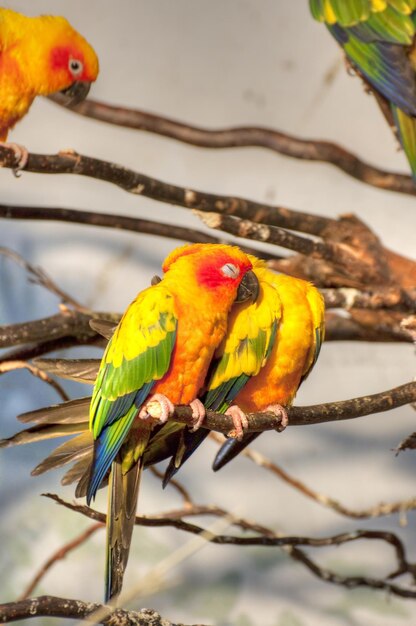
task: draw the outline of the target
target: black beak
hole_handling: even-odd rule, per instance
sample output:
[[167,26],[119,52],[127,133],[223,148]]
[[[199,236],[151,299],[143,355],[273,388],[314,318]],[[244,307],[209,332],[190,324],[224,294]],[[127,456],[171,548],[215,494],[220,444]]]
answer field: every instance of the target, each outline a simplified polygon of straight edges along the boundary
[[65,106],[72,106],[77,104],[83,101],[87,96],[91,87],[91,83],[87,81],[76,81],[69,87],[59,92],[63,97],[60,102]]
[[236,297],[235,302],[244,302],[251,299],[251,302],[255,302],[258,298],[260,289],[258,279],[253,271],[248,271],[244,276],[238,288]]

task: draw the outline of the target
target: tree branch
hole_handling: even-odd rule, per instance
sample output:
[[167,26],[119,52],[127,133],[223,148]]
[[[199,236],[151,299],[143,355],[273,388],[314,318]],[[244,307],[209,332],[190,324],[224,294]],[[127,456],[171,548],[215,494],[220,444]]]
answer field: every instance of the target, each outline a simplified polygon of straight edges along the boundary
[[[293,558],[302,562],[319,577],[326,581],[351,588],[363,586],[387,590],[396,595],[406,598],[416,598],[416,590],[396,585],[383,579],[361,576],[341,576],[329,570],[320,567],[302,552],[297,553],[299,546],[314,547],[320,547],[337,546],[363,539],[382,541],[389,544],[394,550],[398,567],[387,578],[394,578],[407,572],[415,578],[416,566],[407,561],[404,547],[400,539],[393,533],[385,531],[358,530],[328,537],[318,538],[295,536],[283,536],[264,534],[257,536],[246,537],[214,534],[199,526],[177,519],[142,516],[136,516],[135,524],[148,527],[157,527],[168,526],[197,535],[203,535],[207,541],[221,545],[279,547],[291,550]],[[65,501],[54,494],[42,494],[57,503],[90,518],[104,523],[107,516],[84,505],[77,505]]]
[[36,617],[48,617],[69,618],[81,620],[91,623],[88,618],[99,611],[105,613],[105,617],[101,618],[99,623],[108,626],[174,626],[176,625],[163,618],[155,611],[151,609],[143,609],[139,611],[129,611],[120,608],[116,609],[93,603],[51,596],[41,596],[0,605],[0,623],[6,623]]
[[[301,139],[273,129],[262,127],[239,127],[219,129],[208,129],[190,125],[165,117],[159,116],[143,111],[113,106],[93,100],[87,100],[69,108],[78,114],[112,124],[153,133],[181,141],[192,145],[209,148],[262,147],[296,159],[326,162],[331,164],[358,180],[378,188],[412,195],[416,195],[416,188],[410,176],[389,172],[368,164],[352,153],[332,142]],[[50,98],[59,104],[59,99],[53,96]]]
[[[317,235],[334,220],[321,216],[313,215],[281,207],[264,204],[241,198],[210,194],[169,184],[113,163],[69,152],[62,152],[56,155],[48,155],[30,154],[24,171],[51,174],[75,174],[111,183],[130,193],[185,208],[219,212],[231,215],[238,215],[243,218]],[[0,166],[12,169],[16,167],[14,151],[0,144]]]
[[[203,231],[155,221],[114,214],[110,214],[63,208],[53,208],[5,205],[0,205],[0,218],[8,219],[67,222],[106,228],[114,228],[118,230],[124,230],[144,235],[151,235],[194,243],[224,243],[224,238],[213,236]],[[259,255],[263,258],[271,258],[276,259],[277,255],[271,255],[249,247],[242,247],[245,251],[252,254]]]
[[342,274],[360,281],[365,284],[379,280],[379,270],[371,261],[369,262],[353,253],[345,244],[328,241],[317,241],[294,234],[278,226],[256,222],[238,217],[216,212],[205,212],[194,210],[193,212],[209,227],[243,238],[284,247],[304,255],[309,255],[315,258],[328,261],[336,267]]
[[38,378],[44,382],[48,384],[56,391],[63,401],[69,400],[68,396],[62,387],[52,378],[48,374],[32,364],[25,361],[14,361],[10,360],[12,361],[0,362],[0,375],[12,371],[19,369],[25,369],[29,371],[32,375]]

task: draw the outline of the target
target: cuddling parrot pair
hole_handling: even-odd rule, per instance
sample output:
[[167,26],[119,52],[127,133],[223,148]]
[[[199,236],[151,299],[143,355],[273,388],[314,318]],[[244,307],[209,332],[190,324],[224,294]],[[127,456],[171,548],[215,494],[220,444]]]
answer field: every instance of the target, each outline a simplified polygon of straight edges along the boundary
[[[317,289],[305,281],[270,271],[262,261],[232,246],[215,244],[192,244],[175,249],[163,263],[164,278],[152,281],[152,286],[140,293],[126,311],[117,327],[95,320],[93,325],[110,339],[101,363],[96,360],[45,360],[37,364],[50,372],[84,382],[95,382],[92,398],[80,399],[20,416],[23,422],[36,422],[34,427],[0,443],[0,447],[71,434],[77,435],[60,446],[34,470],[35,474],[70,463],[75,463],[64,477],[64,485],[78,480],[76,495],[91,501],[99,488],[108,480],[110,487],[107,540],[106,601],[119,594],[127,561],[136,508],[140,477],[143,468],[170,457],[165,482],[172,476],[209,433],[202,426],[206,407],[229,415],[233,418],[235,438],[228,439],[216,462],[217,468],[229,460],[254,438],[255,434],[243,434],[247,423],[246,412],[271,410],[281,417],[283,426],[287,423],[285,407],[291,404],[298,388],[316,362],[324,333],[324,304]],[[195,425],[193,430],[168,419],[174,404],[192,405]],[[153,418],[155,405],[159,409],[160,419]]]

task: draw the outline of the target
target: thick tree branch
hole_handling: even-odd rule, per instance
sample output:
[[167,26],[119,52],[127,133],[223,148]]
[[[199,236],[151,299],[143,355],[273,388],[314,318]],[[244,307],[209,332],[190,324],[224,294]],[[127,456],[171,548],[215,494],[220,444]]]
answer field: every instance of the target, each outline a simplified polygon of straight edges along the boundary
[[[382,170],[366,163],[352,153],[332,142],[301,139],[273,129],[262,127],[239,127],[219,129],[209,129],[185,124],[170,118],[159,116],[143,111],[113,106],[93,100],[87,100],[70,108],[76,113],[115,125],[150,132],[181,141],[192,145],[209,148],[262,147],[296,159],[326,162],[336,166],[347,174],[365,183],[382,189],[415,195],[416,189],[411,177]],[[59,104],[59,99],[52,97],[53,100]]]
[[[115,214],[92,212],[75,209],[35,207],[8,205],[0,205],[0,218],[8,219],[65,222],[129,231],[144,235],[152,235],[165,238],[176,239],[192,243],[222,243],[226,240],[221,237],[215,237],[203,231],[170,224]],[[247,252],[268,259],[276,259],[278,255],[271,255],[247,246],[240,246]],[[38,280],[39,284],[46,285]],[[69,300],[63,300],[73,304]]]
[[91,623],[88,618],[99,611],[105,613],[105,617],[101,618],[99,623],[108,626],[176,626],[152,609],[143,609],[139,611],[128,611],[124,609],[116,609],[93,603],[51,596],[40,596],[38,597],[0,605],[0,623],[7,623],[24,619],[39,617],[48,617],[69,618],[81,620]]
[[[219,212],[231,215],[238,215],[243,218],[317,235],[334,220],[321,216],[312,215],[282,207],[268,205],[241,198],[224,196],[201,192],[188,188],[184,188],[166,183],[107,161],[100,160],[70,152],[63,152],[56,155],[48,155],[30,154],[24,171],[51,174],[75,174],[100,180],[113,184],[130,193],[151,198],[158,201],[190,209]],[[16,165],[14,152],[10,149],[0,145],[0,166],[13,169]]]
[[307,255],[329,262],[337,268],[341,274],[351,277],[365,284],[379,281],[379,268],[352,252],[351,248],[344,244],[330,241],[316,241],[290,232],[278,226],[260,223],[238,217],[216,212],[205,212],[194,210],[193,212],[209,227],[242,238],[281,246],[297,252],[303,255]]

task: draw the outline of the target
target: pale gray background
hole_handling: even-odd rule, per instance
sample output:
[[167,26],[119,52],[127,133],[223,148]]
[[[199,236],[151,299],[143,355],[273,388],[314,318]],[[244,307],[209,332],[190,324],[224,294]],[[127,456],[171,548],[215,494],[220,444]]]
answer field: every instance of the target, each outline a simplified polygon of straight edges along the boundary
[[[359,79],[347,76],[338,48],[324,29],[310,18],[306,0],[169,0],[83,1],[21,0],[7,4],[30,15],[44,12],[63,13],[94,45],[100,57],[101,74],[90,95],[108,102],[145,109],[208,127],[248,124],[270,126],[309,138],[335,140],[376,165],[408,172],[406,163],[372,98],[364,93]],[[389,247],[413,256],[416,210],[414,198],[380,191],[353,180],[329,165],[295,161],[261,149],[203,150],[158,137],[108,126],[79,117],[40,99],[10,137],[37,152],[52,153],[69,146],[82,153],[116,162],[170,182],[212,192],[235,194],[330,216],[353,211],[373,227]],[[359,590],[351,592],[322,583],[278,550],[208,546],[171,572],[172,589],[133,603],[156,608],[173,621],[265,626],[393,626],[414,622],[416,602],[386,597],[384,593]],[[396,458],[391,449],[415,427],[415,414],[411,407],[349,423],[288,430],[282,435],[263,436],[257,446],[310,485],[356,508],[415,495],[415,458],[411,452]],[[86,304],[103,309],[122,310],[158,269],[165,254],[178,242],[110,231],[59,224],[0,221],[0,241],[48,270],[60,285]],[[3,451],[0,456],[1,502],[0,600],[10,600],[20,592],[39,564],[66,540],[75,536],[88,522],[40,498],[40,492],[53,489],[71,500],[74,490],[59,486],[59,475],[30,479],[29,470],[50,449],[47,445]],[[398,517],[358,523],[341,518],[302,497],[243,458],[216,476],[208,468],[216,448],[209,442],[182,473],[182,480],[200,503],[216,503],[287,533],[321,536],[359,527],[391,529],[400,533],[416,556],[414,513],[407,516],[408,526],[400,529]],[[337,400],[383,390],[410,380],[416,372],[412,345],[325,344],[316,370],[297,396],[298,404]],[[16,181],[8,170],[0,172],[1,202],[81,208],[148,217],[201,227],[189,212],[125,193],[115,187],[83,178],[26,174]],[[50,572],[37,592],[94,600],[102,599],[104,533],[100,533]],[[44,290],[26,284],[23,273],[9,261],[0,259],[0,323],[38,318],[56,311],[57,301]],[[0,437],[15,432],[17,413],[57,401],[56,393],[24,372],[0,377],[1,409]],[[345,573],[381,575],[391,567],[391,550],[374,542],[314,553],[321,563]],[[189,537],[173,529],[137,529],[125,587]],[[150,513],[180,505],[177,496],[146,474],[140,500],[140,512]],[[336,72],[332,84],[326,81],[327,72]],[[70,393],[86,393],[73,384]],[[105,508],[105,496],[97,504]]]

